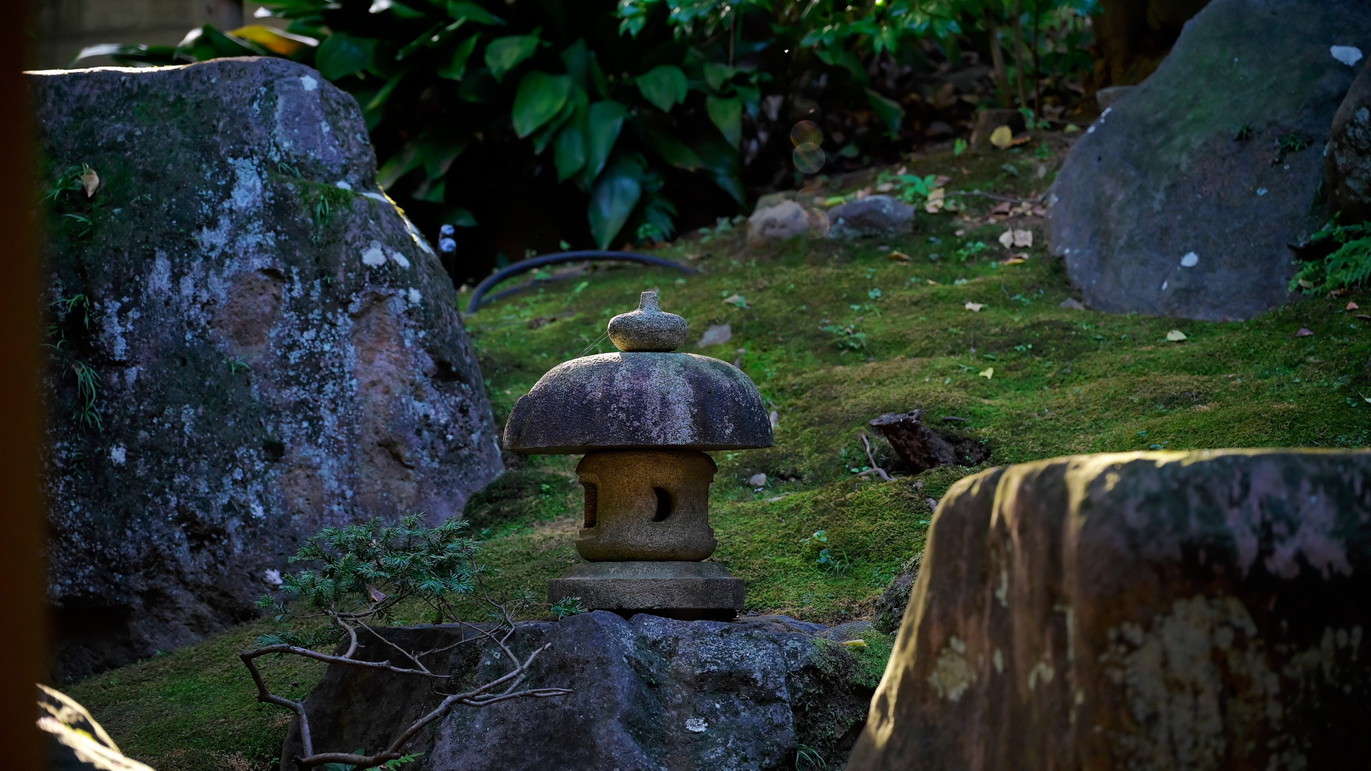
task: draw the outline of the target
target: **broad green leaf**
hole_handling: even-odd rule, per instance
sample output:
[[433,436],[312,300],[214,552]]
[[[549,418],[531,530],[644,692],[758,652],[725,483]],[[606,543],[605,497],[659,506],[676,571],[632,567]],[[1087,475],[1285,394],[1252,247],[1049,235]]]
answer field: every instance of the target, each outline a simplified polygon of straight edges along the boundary
[[506,36],[492,40],[485,49],[485,62],[498,82],[505,74],[534,54],[541,40],[540,36],[536,33],[531,35]]
[[387,81],[371,100],[365,105],[364,110],[367,112],[374,112],[380,110],[385,104],[394,90],[409,73],[409,68],[407,68],[391,77]]
[[638,138],[666,162],[678,168],[691,171],[701,168],[703,164],[698,154],[677,137],[670,120],[659,113],[643,112],[635,115],[632,120],[632,125]]
[[737,148],[730,146],[721,138],[715,135],[709,134],[702,137],[694,143],[694,150],[701,159],[705,169],[712,173],[715,184],[730,195],[736,202],[743,206],[746,202],[746,194],[741,181],[740,158]]
[[568,179],[584,168],[587,160],[587,130],[585,113],[580,111],[560,130],[554,140],[554,153],[559,182]]
[[710,95],[706,100],[707,111],[712,121],[730,144],[736,147],[740,144],[741,136],[741,99],[734,97],[728,99]]
[[620,158],[599,178],[591,192],[588,213],[592,234],[599,248],[607,248],[622,229],[640,198],[642,190],[641,183],[642,167],[636,160]]
[[583,173],[584,186],[588,187],[596,178],[604,166],[619,136],[627,111],[623,104],[612,101],[601,101],[589,105],[587,132],[587,164]]
[[413,193],[414,198],[431,203],[442,204],[445,199],[445,189],[446,179],[440,179],[436,180],[428,179],[416,188]]
[[452,133],[439,125],[424,131],[406,146],[414,149],[417,161],[421,162],[426,176],[432,180],[444,176],[453,162],[465,149],[465,143]]
[[400,151],[388,158],[379,168],[377,174],[377,182],[384,189],[389,189],[401,178],[421,165],[424,159],[422,149],[418,142],[410,142],[402,147]]
[[400,49],[395,55],[395,60],[402,61],[419,51],[439,47],[451,33],[464,24],[464,20],[459,20],[451,25],[445,30],[443,24],[434,24],[413,40]]
[[362,72],[373,66],[377,42],[373,39],[354,37],[345,33],[334,33],[326,38],[320,45],[316,53],[315,66],[326,79],[333,81]]
[[677,67],[669,65],[659,65],[645,73],[636,77],[635,81],[644,98],[664,112],[669,112],[673,106],[684,101],[687,93],[687,81],[683,72]]
[[583,39],[579,39],[574,43],[564,50],[560,56],[566,68],[567,73],[573,80],[576,85],[583,89],[587,87],[587,77],[591,59],[587,45]]
[[723,86],[733,75],[733,68],[727,65],[715,62],[706,62],[703,66],[703,73],[706,81],[711,88],[716,91],[720,90]]
[[445,64],[438,68],[436,73],[439,77],[454,80],[460,80],[464,77],[468,61],[480,37],[479,32],[456,44],[450,57]]
[[512,117],[515,132],[521,138],[529,136],[532,132],[556,116],[566,103],[572,85],[570,78],[564,75],[555,76],[536,70],[527,73],[520,82],[513,104]]
[[903,107],[897,102],[881,95],[870,88],[865,89],[868,100],[873,109],[886,125],[888,134],[893,137],[898,134],[903,117]]
[[475,23],[491,25],[506,25],[505,21],[493,15],[476,3],[463,0],[454,0],[447,3],[447,10],[448,16],[454,19],[463,19]]
[[459,207],[448,213],[446,218],[456,227],[476,227],[478,223],[473,214],[466,208]]
[[820,48],[815,50],[815,55],[826,64],[844,69],[855,80],[863,85],[869,81],[866,69],[859,58],[851,51],[839,48],[831,49]]
[[568,98],[567,102],[555,117],[534,133],[534,155],[541,155],[551,142],[560,132],[562,128],[578,112],[573,99]]
[[404,4],[390,0],[377,0],[369,10],[372,13],[378,13],[377,5],[383,5],[384,7],[378,10],[386,10],[400,18],[409,19],[424,18],[428,12],[415,9]]

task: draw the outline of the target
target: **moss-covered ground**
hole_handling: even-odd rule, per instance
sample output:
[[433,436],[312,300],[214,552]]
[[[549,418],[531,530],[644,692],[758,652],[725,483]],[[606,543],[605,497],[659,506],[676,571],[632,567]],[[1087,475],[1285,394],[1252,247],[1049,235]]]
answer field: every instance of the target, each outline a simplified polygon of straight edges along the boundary
[[[714,558],[748,582],[748,610],[828,622],[864,617],[902,563],[922,549],[933,501],[956,479],[987,466],[1086,452],[1274,446],[1371,447],[1371,323],[1348,303],[1371,306],[1367,293],[1310,298],[1237,324],[1102,314],[1061,305],[1074,295],[1059,261],[1048,257],[1033,207],[1006,219],[993,213],[1000,199],[965,195],[961,213],[918,214],[910,235],[845,243],[805,238],[749,249],[740,223],[688,235],[656,251],[700,270],[696,276],[630,266],[556,277],[494,302],[468,319],[498,422],[549,368],[569,358],[612,349],[603,332],[610,316],[635,308],[639,291],[659,288],[663,307],[691,321],[691,351],[737,363],[757,384],[776,416],[775,448],[718,454],[711,517],[721,545]],[[234,654],[269,626],[259,622],[182,650],[87,680],[70,688],[130,754],[163,769],[268,768],[287,726],[281,710],[256,705],[246,673]],[[577,559],[571,542],[581,517],[573,457],[536,456],[468,507],[500,589],[536,592]],[[946,174],[950,193],[978,190],[1012,198],[1028,198],[1044,190],[1064,143],[1050,140],[981,156],[937,152],[912,158],[905,172],[912,175]],[[901,474],[895,454],[867,423],[882,414],[918,408],[933,425],[987,446],[990,457],[981,467],[943,467],[915,476]],[[874,173],[821,183],[809,192],[819,200],[883,183]],[[302,693],[317,676],[304,664],[279,664],[278,676]],[[692,345],[711,326],[725,324],[732,330],[729,341],[703,348]],[[1033,246],[1005,249],[998,238],[1010,229],[1033,232]],[[767,476],[760,487],[747,484],[759,472]],[[895,474],[884,482],[872,465]]]

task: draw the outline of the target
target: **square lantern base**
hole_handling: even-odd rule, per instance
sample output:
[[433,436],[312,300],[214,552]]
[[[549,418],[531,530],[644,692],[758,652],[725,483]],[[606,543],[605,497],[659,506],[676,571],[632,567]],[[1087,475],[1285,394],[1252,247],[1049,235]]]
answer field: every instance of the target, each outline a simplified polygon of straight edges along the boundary
[[687,620],[709,619],[726,620],[734,618],[743,607],[744,581],[731,576],[717,563],[680,561],[606,561],[581,563],[572,567],[560,578],[549,582],[549,598],[552,603],[574,596],[580,597],[582,606],[588,610],[608,610],[626,617],[642,613]]

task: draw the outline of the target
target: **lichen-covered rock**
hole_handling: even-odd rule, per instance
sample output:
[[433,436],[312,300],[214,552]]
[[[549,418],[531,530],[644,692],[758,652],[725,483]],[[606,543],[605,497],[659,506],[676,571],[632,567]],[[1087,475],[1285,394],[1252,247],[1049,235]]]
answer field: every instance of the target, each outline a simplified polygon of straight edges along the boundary
[[748,220],[747,243],[758,243],[783,240],[807,234],[811,229],[811,223],[807,214],[802,206],[794,201],[782,201],[774,205],[762,207],[760,204]]
[[[1334,117],[1326,152],[1324,188],[1329,211],[1340,215],[1340,223],[1371,222],[1371,58],[1365,58],[1360,73],[1353,83]],[[1365,52],[1371,54],[1371,45]]]
[[940,505],[895,651],[848,769],[1116,769],[1353,768],[1364,764],[1371,742],[1362,717],[1371,711],[1371,668],[1366,667],[1371,617],[1371,451],[1226,451],[1070,457],[989,470],[957,482]]
[[89,171],[99,187],[53,192],[49,300],[52,304],[48,486],[52,522],[50,595],[58,616],[61,673],[78,675],[186,644],[247,616],[303,538],[326,526],[423,510],[434,520],[460,513],[466,497],[500,471],[498,440],[478,369],[455,306],[454,290],[430,248],[375,184],[375,161],[357,103],[307,67],[275,59],[240,59],[171,68],[34,73],[29,80],[52,182]]
[[[860,728],[882,655],[881,636],[860,623],[829,628],[784,617],[760,617],[733,622],[681,621],[642,614],[630,620],[599,610],[557,621],[522,623],[514,638],[515,651],[522,655],[547,642],[552,646],[537,659],[527,685],[572,689],[566,696],[508,701],[481,708],[459,707],[438,722],[436,730],[421,733],[407,751],[424,753],[405,769],[420,771],[538,769],[577,771],[584,769],[701,769],[743,771],[797,768],[797,752],[806,751],[813,767],[838,767]],[[401,676],[332,666],[307,700],[315,751],[381,747],[438,701],[429,683]],[[464,632],[453,625],[384,630],[387,639],[408,649],[436,649],[453,643]],[[507,671],[489,653],[461,646],[444,654],[453,670],[475,670],[469,682],[483,682]],[[280,754],[287,761],[301,751],[294,728]],[[376,659],[392,655],[393,649],[375,642],[363,650]],[[868,647],[848,647],[842,643],[865,636],[874,640]]]
[[914,217],[914,208],[893,197],[884,195],[874,195],[841,204],[827,212],[830,224],[827,234],[829,238],[842,239],[889,236],[908,232]]
[[1290,300],[1286,287],[1295,269],[1290,248],[1320,223],[1316,203],[1325,166],[1321,153],[1335,111],[1358,71],[1329,52],[1333,45],[1357,46],[1371,52],[1371,16],[1361,0],[1213,0],[1189,22],[1160,68],[1099,118],[1074,145],[1049,193],[1048,238],[1053,253],[1063,257],[1070,277],[1093,309],[1210,320],[1246,319]]

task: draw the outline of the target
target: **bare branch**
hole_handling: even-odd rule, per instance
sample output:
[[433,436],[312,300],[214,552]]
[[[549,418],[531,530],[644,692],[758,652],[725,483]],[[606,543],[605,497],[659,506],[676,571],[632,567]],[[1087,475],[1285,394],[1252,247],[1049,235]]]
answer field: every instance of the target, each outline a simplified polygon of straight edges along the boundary
[[865,432],[859,432],[860,437],[870,464],[870,471],[878,475],[883,481],[892,481],[893,478],[882,468],[877,463],[874,456],[871,444],[868,437]]

